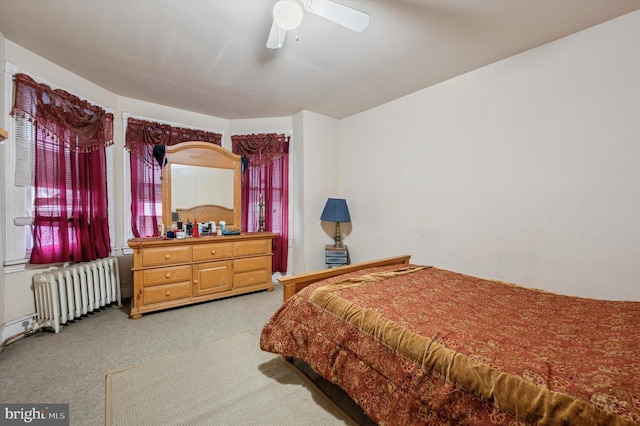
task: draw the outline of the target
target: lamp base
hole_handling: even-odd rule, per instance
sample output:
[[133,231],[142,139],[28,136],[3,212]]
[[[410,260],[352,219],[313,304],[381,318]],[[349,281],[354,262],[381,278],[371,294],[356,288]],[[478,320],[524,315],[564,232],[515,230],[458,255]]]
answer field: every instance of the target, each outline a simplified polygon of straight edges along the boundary
[[334,247],[338,248],[342,248],[343,246],[340,233],[340,222],[336,222],[336,232],[334,238]]

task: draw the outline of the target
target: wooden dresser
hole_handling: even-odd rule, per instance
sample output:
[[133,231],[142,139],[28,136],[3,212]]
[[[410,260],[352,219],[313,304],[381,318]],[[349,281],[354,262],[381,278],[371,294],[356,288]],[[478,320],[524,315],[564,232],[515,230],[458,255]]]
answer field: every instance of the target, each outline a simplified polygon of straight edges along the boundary
[[215,236],[181,239],[147,238],[130,239],[128,244],[134,251],[133,265],[134,283],[133,296],[131,304],[131,318],[138,319],[144,313],[262,290],[273,290],[272,275],[272,241],[274,234],[267,232],[260,233],[243,233],[239,235]]

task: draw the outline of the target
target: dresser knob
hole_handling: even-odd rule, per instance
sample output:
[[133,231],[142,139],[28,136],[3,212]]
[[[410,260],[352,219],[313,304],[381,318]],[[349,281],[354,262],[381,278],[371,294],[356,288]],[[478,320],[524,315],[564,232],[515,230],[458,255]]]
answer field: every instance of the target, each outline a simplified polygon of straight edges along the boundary
[[169,279],[171,276],[171,274],[170,273],[166,273],[165,276],[165,278]]
[[165,257],[165,259],[168,259],[166,260],[170,259],[171,255],[170,257],[170,254],[166,254]]
[[198,280],[196,279],[194,279],[193,282],[194,284],[198,284]]
[[215,250],[211,250],[211,254],[214,255],[216,254],[216,251]]
[[171,291],[167,291],[166,294],[166,296],[170,296],[171,295]]

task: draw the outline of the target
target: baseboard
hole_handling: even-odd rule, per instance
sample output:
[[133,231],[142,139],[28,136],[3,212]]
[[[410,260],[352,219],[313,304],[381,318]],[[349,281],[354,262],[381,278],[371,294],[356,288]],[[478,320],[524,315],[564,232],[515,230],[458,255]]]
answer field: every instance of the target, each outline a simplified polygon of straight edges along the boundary
[[16,319],[10,321],[4,324],[0,328],[0,343],[11,337],[12,337],[31,329],[32,328],[34,317],[37,315],[35,313]]

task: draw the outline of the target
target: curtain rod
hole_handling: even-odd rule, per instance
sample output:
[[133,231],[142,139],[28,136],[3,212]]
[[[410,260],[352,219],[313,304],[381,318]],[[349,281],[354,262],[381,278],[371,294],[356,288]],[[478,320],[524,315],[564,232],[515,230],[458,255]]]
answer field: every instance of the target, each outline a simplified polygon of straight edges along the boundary
[[123,111],[122,114],[123,124],[126,125],[127,118],[131,118],[160,123],[165,124],[176,127],[182,127],[197,130],[209,132],[218,133],[224,138],[226,132],[210,128],[205,128],[177,123],[159,119],[136,115],[128,112]]

